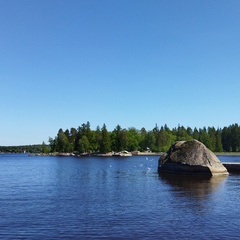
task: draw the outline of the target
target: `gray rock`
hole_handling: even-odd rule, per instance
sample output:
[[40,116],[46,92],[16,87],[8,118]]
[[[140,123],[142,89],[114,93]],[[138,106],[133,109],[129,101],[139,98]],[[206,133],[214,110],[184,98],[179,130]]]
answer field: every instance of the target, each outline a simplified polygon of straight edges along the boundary
[[220,161],[214,153],[208,149],[205,145],[200,142],[196,140],[192,140],[188,141],[179,141],[172,145],[168,151],[168,152],[161,156],[159,160],[158,171],[161,172],[174,173],[200,175],[211,175],[209,176],[215,175],[228,174],[227,170]]

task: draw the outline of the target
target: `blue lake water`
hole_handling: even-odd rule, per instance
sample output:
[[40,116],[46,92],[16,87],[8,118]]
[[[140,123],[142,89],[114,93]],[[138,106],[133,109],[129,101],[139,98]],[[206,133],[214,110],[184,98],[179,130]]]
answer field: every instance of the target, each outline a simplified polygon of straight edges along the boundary
[[[158,156],[143,156],[120,158],[85,158],[63,157],[29,157],[25,155],[2,155],[0,157],[0,239],[240,239],[240,174],[231,174],[225,177],[201,178],[187,177],[172,175],[157,175]],[[231,161],[240,162],[240,157],[228,157],[220,156],[220,161]]]

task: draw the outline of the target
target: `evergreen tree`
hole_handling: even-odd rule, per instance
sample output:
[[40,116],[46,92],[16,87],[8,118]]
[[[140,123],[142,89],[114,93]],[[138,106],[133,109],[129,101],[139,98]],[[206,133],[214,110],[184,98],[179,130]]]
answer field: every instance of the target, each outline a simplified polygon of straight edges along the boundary
[[140,149],[139,144],[140,140],[140,136],[139,132],[135,127],[134,129],[133,127],[128,129],[128,150],[131,151],[135,151]]
[[223,150],[227,152],[230,152],[232,150],[231,143],[231,131],[230,127],[224,127],[222,131],[222,142]]
[[100,151],[102,153],[107,153],[111,151],[111,144],[110,137],[105,124],[103,124],[103,126],[101,130],[102,140],[101,138]]
[[206,129],[206,127],[203,127],[205,128],[199,130],[199,141],[203,143],[207,148],[211,149],[212,147],[211,148],[211,143],[208,133]]
[[232,150],[233,152],[237,152],[240,151],[240,126],[239,128],[238,124],[234,124],[230,126],[231,130],[231,142]]
[[127,130],[126,129],[122,129],[120,132],[120,137],[119,135],[120,139],[120,149],[121,151],[125,150],[129,150],[128,147],[129,142]]
[[69,141],[74,147],[76,138],[77,132],[77,130],[75,128],[71,128],[70,131]]
[[208,131],[209,143],[210,141],[209,145],[209,149],[212,151],[216,151],[216,131],[214,127],[208,127]]
[[190,140],[193,138],[189,135],[188,134],[188,133],[186,129],[182,126],[179,125],[177,131],[177,141],[186,140]]
[[86,136],[82,136],[80,140],[79,141],[78,148],[78,152],[81,153],[85,153],[89,152],[90,147],[88,139]]
[[199,140],[199,133],[196,127],[195,126],[193,133],[192,137],[193,135],[193,139],[198,140]]
[[161,127],[161,128],[158,134],[159,143],[160,147],[159,151],[164,152],[166,152],[168,148],[168,141],[166,131],[164,129],[166,128]]
[[62,129],[59,129],[56,141],[56,150],[59,152],[69,152],[69,141],[67,137],[63,131]]
[[161,147],[161,143],[160,132],[158,125],[156,124],[152,131],[153,131],[154,135],[156,140],[154,150],[155,148],[155,151],[159,152]]
[[56,152],[56,138],[54,139],[50,137],[49,136],[49,140],[50,152]]
[[68,139],[69,141],[70,137],[70,133],[68,129],[66,129],[64,133],[65,135]]
[[223,152],[223,149],[221,139],[221,130],[218,129],[216,132],[216,144],[215,151],[218,152]]
[[156,147],[155,142],[156,144],[156,139],[154,134],[153,131],[148,131],[150,132],[147,132],[145,139],[145,143],[146,149],[152,151],[156,151]]
[[186,133],[187,131],[188,138],[192,139],[193,132],[192,128],[188,127],[187,128]]
[[122,129],[120,125],[118,124],[114,130],[113,131],[111,135],[112,141],[112,150],[116,152],[119,152],[123,150],[122,142],[121,137],[121,133]]
[[102,134],[101,130],[99,126],[97,126],[96,128],[95,135],[95,139],[94,137],[95,142],[94,147],[95,151],[100,151],[100,149],[102,138]]
[[147,132],[145,128],[141,128],[140,133],[140,143],[139,143],[141,151],[146,151],[148,146],[147,146],[146,142],[146,138]]

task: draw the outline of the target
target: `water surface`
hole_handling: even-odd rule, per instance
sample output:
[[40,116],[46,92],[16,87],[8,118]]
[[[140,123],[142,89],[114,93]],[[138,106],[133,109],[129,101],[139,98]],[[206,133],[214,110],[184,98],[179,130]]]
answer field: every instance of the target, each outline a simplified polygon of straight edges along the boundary
[[[174,175],[157,175],[158,156],[143,156],[120,158],[85,158],[63,157],[29,157],[25,155],[0,155],[0,239],[114,239],[239,239],[240,233],[240,200],[239,196],[240,186],[240,175],[234,174],[223,177],[205,178],[181,177]],[[230,160],[225,157],[221,156],[221,161]],[[239,157],[230,159],[238,161]]]

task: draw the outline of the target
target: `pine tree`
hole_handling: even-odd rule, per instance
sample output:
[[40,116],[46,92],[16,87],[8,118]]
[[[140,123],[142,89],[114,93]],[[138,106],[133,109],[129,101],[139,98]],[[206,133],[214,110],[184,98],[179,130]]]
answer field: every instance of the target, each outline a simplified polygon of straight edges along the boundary
[[61,128],[60,128],[58,132],[57,138],[56,141],[56,150],[59,152],[69,152],[69,141],[67,137]]
[[100,151],[102,153],[107,153],[111,151],[111,144],[110,137],[105,124],[103,124],[103,126],[101,130],[102,140],[101,138]]
[[193,133],[192,137],[193,135],[193,139],[198,140],[199,140],[199,133],[196,127],[195,126]]
[[218,129],[216,132],[216,144],[215,151],[218,152],[223,152],[223,149],[221,139],[221,130]]

